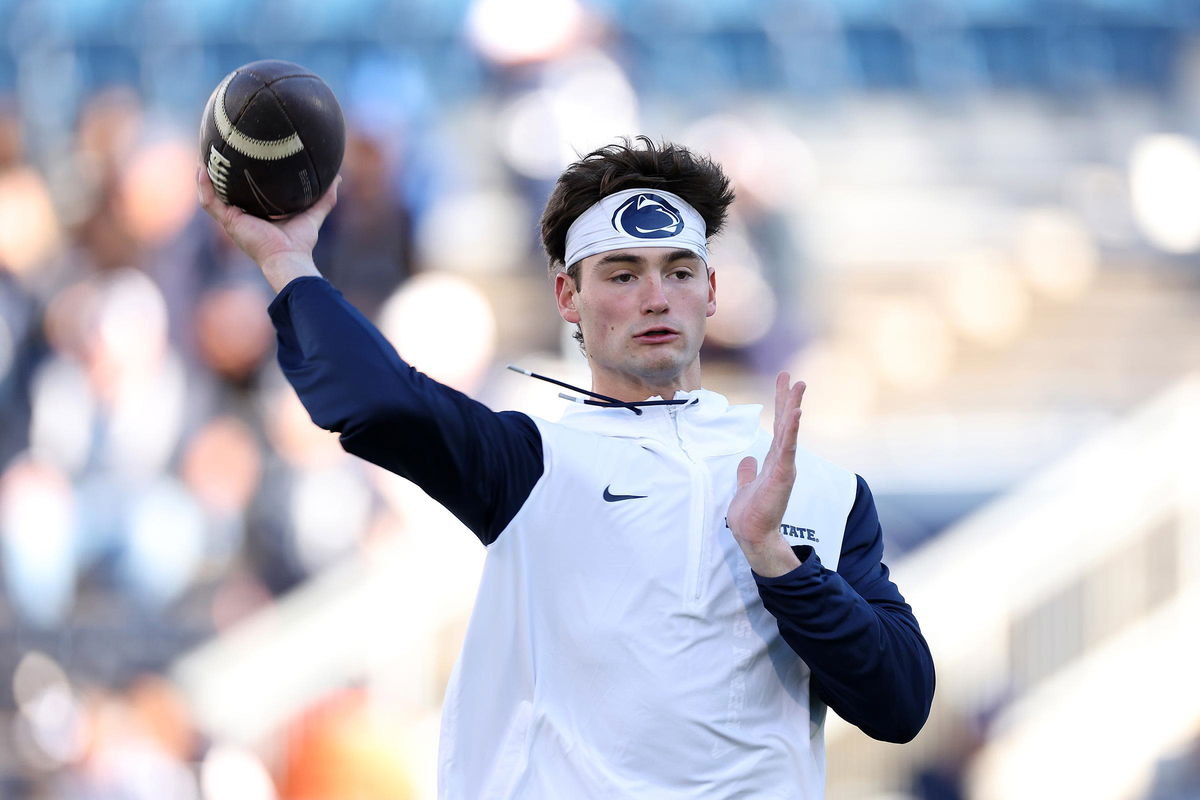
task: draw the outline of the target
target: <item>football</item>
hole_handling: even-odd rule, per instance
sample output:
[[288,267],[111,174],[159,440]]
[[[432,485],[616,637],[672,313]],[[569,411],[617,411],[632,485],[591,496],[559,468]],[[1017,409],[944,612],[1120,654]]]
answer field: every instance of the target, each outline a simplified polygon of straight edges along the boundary
[[341,109],[331,89],[321,78],[297,64],[276,59],[249,63],[228,74],[214,90],[205,108],[200,133],[201,158],[219,198],[261,218],[282,219],[302,211],[313,205],[333,182],[343,161],[345,130]]

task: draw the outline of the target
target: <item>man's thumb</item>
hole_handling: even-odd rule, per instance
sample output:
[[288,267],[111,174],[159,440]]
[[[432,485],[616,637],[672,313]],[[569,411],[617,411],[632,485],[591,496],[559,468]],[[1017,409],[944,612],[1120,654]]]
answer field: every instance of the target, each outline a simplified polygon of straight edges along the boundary
[[740,461],[737,470],[737,482],[738,488],[745,486],[754,480],[757,475],[757,462],[755,458],[751,456],[747,456]]

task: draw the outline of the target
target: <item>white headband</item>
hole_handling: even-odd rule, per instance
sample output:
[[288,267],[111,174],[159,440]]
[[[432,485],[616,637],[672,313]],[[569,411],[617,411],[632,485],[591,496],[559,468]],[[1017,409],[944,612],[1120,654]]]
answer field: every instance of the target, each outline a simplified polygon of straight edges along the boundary
[[565,265],[569,266],[588,256],[617,249],[644,247],[673,247],[693,251],[707,266],[706,229],[703,219],[693,207],[680,197],[670,192],[648,189],[629,189],[606,196],[583,213],[572,223],[567,232]]

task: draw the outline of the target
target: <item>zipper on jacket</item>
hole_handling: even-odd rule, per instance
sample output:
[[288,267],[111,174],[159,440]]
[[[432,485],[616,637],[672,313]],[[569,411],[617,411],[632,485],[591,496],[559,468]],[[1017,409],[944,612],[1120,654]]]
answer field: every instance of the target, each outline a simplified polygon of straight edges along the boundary
[[690,455],[680,432],[678,414],[680,408],[674,406],[667,408],[678,446],[687,460],[692,487],[689,509],[688,534],[688,560],[686,565],[684,598],[690,603],[699,600],[702,593],[701,578],[702,568],[707,556],[706,513],[709,480],[705,468]]

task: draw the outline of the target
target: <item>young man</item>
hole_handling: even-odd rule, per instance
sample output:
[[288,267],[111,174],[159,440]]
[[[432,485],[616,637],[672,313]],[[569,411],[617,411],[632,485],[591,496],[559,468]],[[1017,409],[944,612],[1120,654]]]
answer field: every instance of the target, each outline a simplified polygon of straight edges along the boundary
[[719,166],[680,147],[644,139],[595,151],[566,169],[543,215],[543,241],[549,254],[560,316],[577,326],[592,372],[592,406],[573,405],[559,424],[490,409],[417,373],[318,273],[310,256],[320,224],[335,202],[336,187],[311,210],[284,223],[267,223],[220,204],[200,170],[201,204],[260,266],[278,294],[269,310],[278,331],[280,364],[318,425],[340,433],[344,449],[411,479],[460,518],[489,548],[479,596],[444,704],[439,793],[444,799],[761,798],[808,800],[824,796],[823,724],[826,705],[873,737],[901,743],[914,737],[927,716],[933,693],[933,663],[916,621],[881,562],[882,537],[871,495],[862,479],[796,448],[803,384],[777,378],[773,435],[759,430],[759,406],[734,406],[702,387],[699,358],[707,318],[716,312],[716,275],[707,262],[707,241],[719,231],[733,194]]

